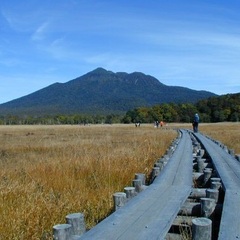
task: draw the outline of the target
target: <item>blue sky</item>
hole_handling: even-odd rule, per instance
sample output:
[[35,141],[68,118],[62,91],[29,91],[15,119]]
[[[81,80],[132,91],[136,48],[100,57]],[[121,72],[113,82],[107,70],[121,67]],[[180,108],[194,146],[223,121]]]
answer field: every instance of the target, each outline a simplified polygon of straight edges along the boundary
[[142,72],[155,77],[162,83],[172,86],[182,86],[197,90],[207,90],[219,94],[235,93],[240,91],[240,0],[117,0],[60,0],[56,1],[46,0],[0,0],[0,104],[31,93],[56,82],[66,82],[80,76],[99,67],[116,72]]

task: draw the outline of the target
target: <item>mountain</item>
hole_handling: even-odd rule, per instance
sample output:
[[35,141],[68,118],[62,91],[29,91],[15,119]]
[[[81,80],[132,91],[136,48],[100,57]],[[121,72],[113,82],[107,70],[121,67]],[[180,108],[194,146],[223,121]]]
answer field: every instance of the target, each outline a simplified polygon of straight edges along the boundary
[[198,91],[183,87],[175,86],[168,86],[162,83],[154,77],[138,72],[131,73],[119,72],[115,73],[102,68],[98,68],[88,73],[65,83],[56,83],[25,96],[0,105],[0,115],[25,115],[38,116],[58,114],[97,114],[124,113],[129,110],[137,107],[152,106],[157,104],[170,102],[179,103],[185,102],[194,103],[201,99],[205,99],[212,96],[216,96],[215,94],[207,91]]

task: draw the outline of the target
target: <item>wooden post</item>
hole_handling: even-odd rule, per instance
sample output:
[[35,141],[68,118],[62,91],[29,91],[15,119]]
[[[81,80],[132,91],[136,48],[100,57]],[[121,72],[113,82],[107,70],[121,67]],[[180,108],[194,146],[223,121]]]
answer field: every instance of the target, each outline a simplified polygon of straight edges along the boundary
[[209,218],[211,216],[215,209],[216,205],[215,199],[207,198],[202,198],[200,199],[201,205],[201,216],[204,217]]
[[72,225],[68,224],[58,224],[54,226],[53,227],[53,239],[56,240],[69,240],[72,234]]
[[154,167],[158,167],[160,170],[161,171],[163,169],[164,165],[163,161],[158,161],[154,163]]
[[135,191],[138,193],[142,191],[143,190],[142,185],[142,180],[140,179],[134,179],[132,182],[133,187],[135,187]]
[[152,168],[151,177],[151,184],[153,182],[156,177],[157,177],[160,172],[160,168],[158,167],[154,167]]
[[81,234],[85,233],[86,229],[85,225],[84,214],[80,213],[71,213],[73,214],[68,214],[66,217],[66,223],[72,225],[72,234],[75,235],[83,235]]
[[192,220],[192,239],[195,240],[211,240],[212,238],[212,221],[210,219],[206,218],[196,218]]
[[174,150],[174,148],[173,147],[169,147],[167,150],[166,154],[169,156],[171,156],[173,154]]
[[192,216],[201,216],[201,207],[200,203],[196,202],[185,202],[182,206],[178,213],[179,215]]
[[163,166],[164,168],[167,164],[170,158],[168,155],[164,155],[162,159],[161,160],[162,164],[163,162]]
[[198,155],[197,160],[198,172],[203,173],[203,171],[205,167],[204,163],[205,161],[205,159],[203,159],[199,156]]
[[198,181],[196,180],[201,180],[204,176],[204,174],[202,173],[197,172],[193,172],[193,180]]
[[229,154],[234,157],[235,155],[234,149],[229,149]]
[[136,173],[135,175],[135,179],[141,179],[142,181],[142,185],[145,185],[146,183],[146,179],[145,174],[141,173]]
[[211,182],[211,189],[214,189],[219,190],[221,187],[221,182]]
[[218,201],[219,195],[219,191],[216,189],[207,189],[206,192],[206,196],[207,198],[211,198],[215,200],[216,204]]
[[221,179],[220,178],[212,177],[211,180],[211,182],[221,182]]
[[117,192],[113,194],[114,206],[115,211],[124,206],[126,202],[126,193],[122,192]]
[[189,196],[191,198],[197,198],[199,199],[203,197],[206,197],[206,188],[192,188],[192,190]]
[[135,195],[136,197],[136,194],[135,187],[125,187],[124,190],[125,194],[126,192],[126,197],[128,200],[134,197]]
[[203,155],[204,157],[205,151],[204,149],[199,149],[198,156],[200,156],[202,159]]
[[206,184],[208,183],[210,178],[211,178],[212,173],[212,169],[208,168],[205,168],[203,172],[204,172],[204,185],[208,185]]
[[229,150],[228,152],[228,148],[225,144],[223,147],[224,151],[226,151],[228,154]]
[[197,145],[193,145],[193,152],[194,156],[193,154],[194,158],[196,156],[199,149]]

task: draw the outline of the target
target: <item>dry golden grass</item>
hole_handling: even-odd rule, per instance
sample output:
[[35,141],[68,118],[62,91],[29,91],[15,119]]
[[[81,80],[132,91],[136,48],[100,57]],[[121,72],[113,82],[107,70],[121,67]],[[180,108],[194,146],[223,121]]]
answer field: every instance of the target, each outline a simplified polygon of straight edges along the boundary
[[[15,239],[52,239],[52,225],[65,222],[65,215],[74,212],[83,212],[89,229],[111,212],[113,206],[112,193],[123,190],[124,186],[130,186],[135,173],[139,172],[149,174],[154,162],[163,155],[170,143],[177,135],[176,131],[171,130],[172,127],[191,128],[190,124],[182,125],[170,124],[167,129],[157,129],[150,125],[142,125],[139,129],[131,125],[117,125],[107,126],[103,125],[81,126],[0,126],[0,207],[0,240]],[[240,132],[238,123],[234,124],[224,123],[226,124],[200,124],[198,130],[220,141],[240,154]]]
[[103,125],[95,126],[0,126],[0,198],[0,239],[43,239],[52,239],[52,225],[65,222],[65,216],[70,213],[81,212],[85,214],[86,224],[89,229],[111,212],[113,206],[112,193],[123,190],[124,186],[130,186],[136,172],[149,174],[154,162],[163,155],[170,143],[177,135],[176,131],[165,129],[156,129],[151,125],[142,125],[139,129],[133,126],[117,125],[107,126]]
[[234,149],[234,150],[236,154],[240,154],[240,123],[218,123],[214,124],[204,124],[201,126],[200,127],[200,131],[205,134],[209,136],[214,139],[218,140],[224,144],[230,149]]

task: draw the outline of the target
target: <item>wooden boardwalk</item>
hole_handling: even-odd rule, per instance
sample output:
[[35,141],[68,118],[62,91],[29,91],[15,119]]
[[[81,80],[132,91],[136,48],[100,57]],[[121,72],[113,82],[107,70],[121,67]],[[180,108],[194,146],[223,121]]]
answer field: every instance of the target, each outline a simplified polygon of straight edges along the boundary
[[[62,238],[60,239],[75,240],[155,240],[175,239],[181,239],[180,235],[171,234],[172,228],[180,220],[184,218],[189,222],[188,227],[192,226],[193,218],[200,221],[204,219],[211,223],[214,229],[208,232],[208,239],[216,239],[220,240],[235,239],[240,239],[240,162],[227,152],[226,148],[217,142],[199,133],[195,133],[185,130],[179,130],[180,135],[175,144],[173,153],[170,152],[167,163],[153,182],[143,191],[139,193],[124,205],[83,235],[79,235],[69,238]],[[221,201],[213,196],[207,196],[207,193],[216,191],[219,195],[219,190],[209,188],[209,181],[219,179],[221,183],[220,189],[222,194]],[[214,208],[210,215],[206,216],[201,201],[214,202]],[[203,182],[200,188],[193,188],[193,176],[202,176]],[[186,210],[188,215],[180,214]],[[195,196],[195,200],[191,201],[192,196]]]
[[89,239],[107,240],[108,239],[121,240],[132,239],[130,240],[164,239],[169,230],[181,207],[188,197],[191,191],[192,185],[192,143],[189,135],[186,131],[182,131],[181,138],[171,158],[160,174],[150,186],[145,190],[132,199],[123,207],[119,209],[82,236],[80,239],[86,240]]

